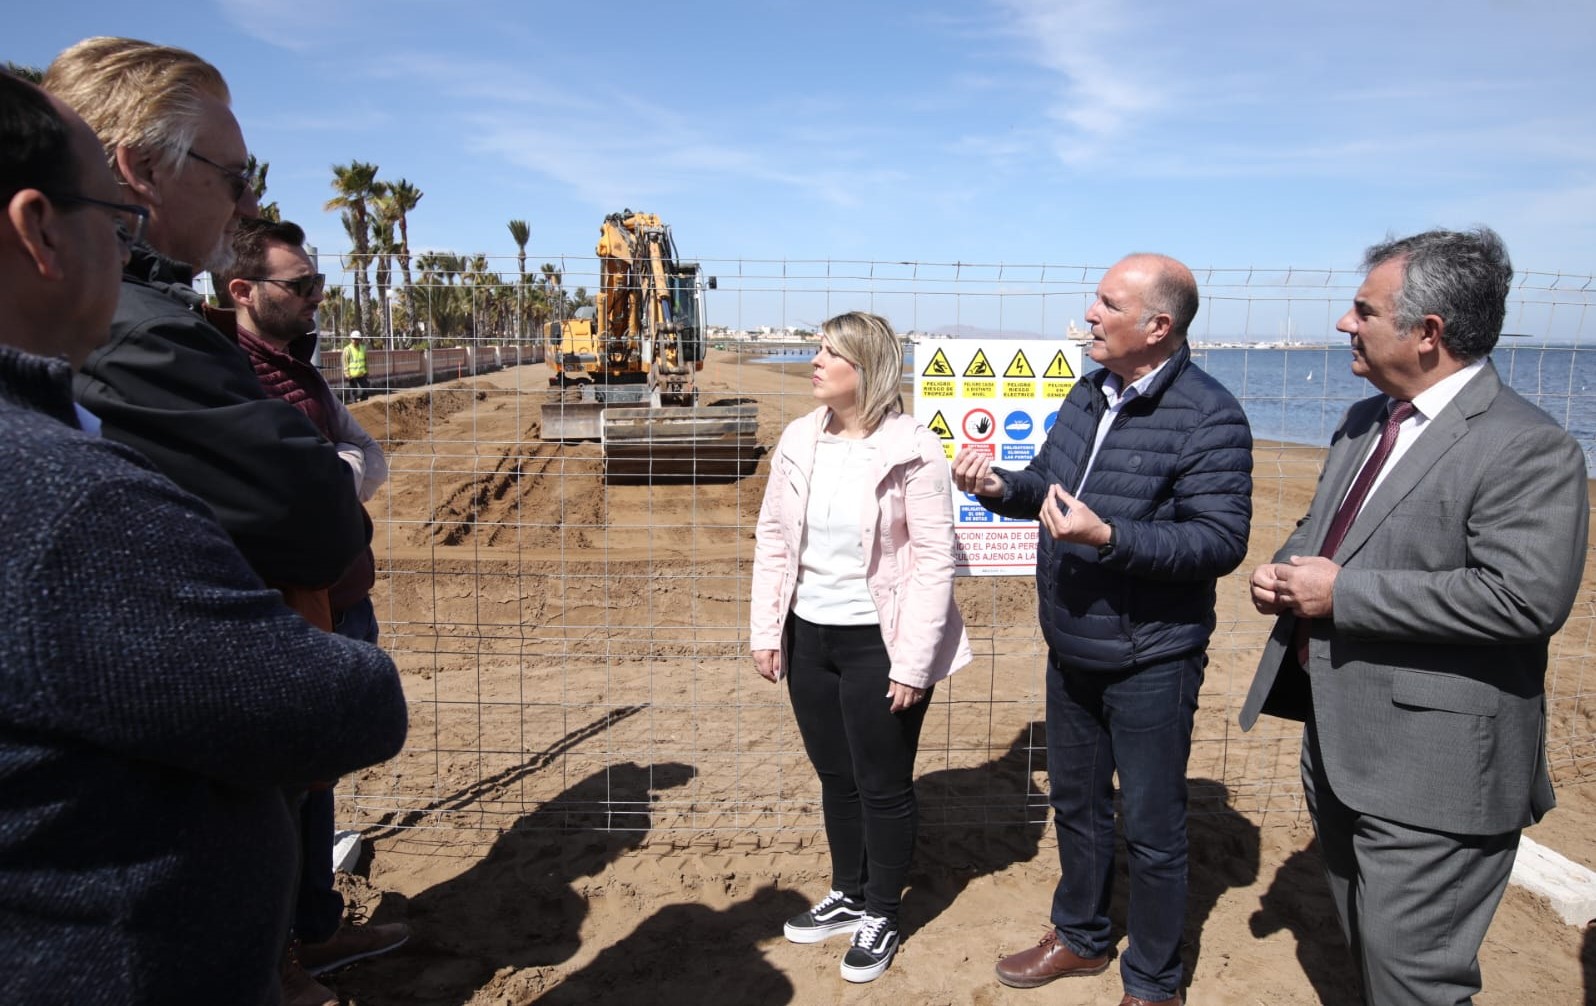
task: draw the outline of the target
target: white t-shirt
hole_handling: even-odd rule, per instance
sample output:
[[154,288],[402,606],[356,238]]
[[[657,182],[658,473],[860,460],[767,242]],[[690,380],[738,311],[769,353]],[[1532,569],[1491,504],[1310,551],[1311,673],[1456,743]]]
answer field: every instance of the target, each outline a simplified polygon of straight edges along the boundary
[[810,623],[833,626],[878,624],[880,618],[866,581],[866,560],[861,541],[862,492],[873,490],[868,481],[877,449],[870,439],[844,439],[822,432],[817,443],[806,514],[793,612]]

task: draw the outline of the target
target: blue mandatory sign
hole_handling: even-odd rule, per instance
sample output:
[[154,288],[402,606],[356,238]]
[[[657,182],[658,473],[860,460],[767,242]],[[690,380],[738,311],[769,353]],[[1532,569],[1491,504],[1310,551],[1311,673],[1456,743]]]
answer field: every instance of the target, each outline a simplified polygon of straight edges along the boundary
[[1010,413],[1005,417],[1003,424],[1004,433],[1010,440],[1023,441],[1031,435],[1034,424],[1032,419],[1027,412],[1017,410]]
[[994,515],[983,507],[979,506],[959,506],[959,523],[990,522],[994,521]]
[[1057,412],[1048,415],[1044,421],[1044,433],[1050,433],[1057,419]]

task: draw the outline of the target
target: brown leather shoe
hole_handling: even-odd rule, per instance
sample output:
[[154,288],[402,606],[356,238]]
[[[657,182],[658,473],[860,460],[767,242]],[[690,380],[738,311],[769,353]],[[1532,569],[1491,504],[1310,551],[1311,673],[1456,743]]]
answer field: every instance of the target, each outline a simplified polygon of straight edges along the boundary
[[317,982],[300,964],[297,954],[297,939],[286,949],[280,970],[280,999],[282,1006],[339,1006],[339,998],[333,991]]
[[1005,957],[998,962],[995,968],[996,978],[1005,985],[1017,988],[1035,988],[1062,977],[1095,975],[1102,973],[1109,965],[1110,955],[1094,958],[1084,958],[1072,951],[1059,940],[1056,930],[1050,928],[1047,933],[1035,947]]
[[1126,993],[1118,1006],[1183,1006],[1183,1002],[1179,995],[1158,1001],[1150,1001]]

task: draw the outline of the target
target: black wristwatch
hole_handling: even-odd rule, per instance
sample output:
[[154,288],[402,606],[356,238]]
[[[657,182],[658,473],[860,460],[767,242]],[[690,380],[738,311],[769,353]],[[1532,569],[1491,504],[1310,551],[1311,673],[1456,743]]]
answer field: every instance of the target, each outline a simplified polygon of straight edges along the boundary
[[1098,552],[1099,558],[1106,558],[1111,555],[1115,548],[1117,536],[1117,530],[1114,525],[1111,518],[1104,519],[1104,523],[1109,527],[1110,533],[1109,540],[1098,547]]

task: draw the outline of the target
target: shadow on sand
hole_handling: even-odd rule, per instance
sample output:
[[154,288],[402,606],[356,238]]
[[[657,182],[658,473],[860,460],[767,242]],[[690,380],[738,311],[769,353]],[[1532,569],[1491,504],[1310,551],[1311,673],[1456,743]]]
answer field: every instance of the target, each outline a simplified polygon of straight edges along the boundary
[[941,915],[974,879],[1000,872],[1036,856],[1049,811],[1046,793],[1033,782],[1034,774],[1046,774],[1046,756],[1043,724],[1038,720],[1020,729],[1003,755],[978,767],[934,771],[915,781],[922,819],[900,921],[905,940]]
[[756,944],[780,934],[783,920],[809,907],[800,894],[768,885],[720,912],[695,902],[668,905],[642,922],[630,935],[604,950],[589,964],[536,1001],[542,1006],[583,1006],[595,1003],[645,1002],[659,1006],[699,1006],[710,1003],[756,1003],[777,1006],[792,1002],[795,990],[788,977],[769,963]]
[[1292,854],[1278,869],[1268,889],[1260,898],[1260,907],[1248,921],[1254,937],[1263,938],[1284,929],[1293,935],[1297,943],[1297,957],[1320,1002],[1332,1006],[1352,1006],[1361,1002],[1359,982],[1342,933],[1315,839],[1307,847]]
[[650,805],[655,792],[684,785],[694,777],[693,767],[678,763],[643,765],[627,762],[600,769],[519,820],[497,840],[487,856],[464,872],[408,899],[395,894],[386,895],[373,922],[407,921],[416,933],[402,952],[373,960],[335,981],[338,990],[364,1004],[400,1003],[430,1006],[457,1006],[469,1001],[504,969],[514,972],[560,964],[579,951],[581,926],[589,911],[583,883],[644,842],[651,825]]
[[1596,923],[1591,923],[1584,931],[1580,958],[1583,978],[1584,1002],[1588,1006],[1596,1006]]

